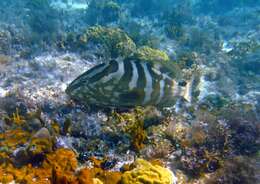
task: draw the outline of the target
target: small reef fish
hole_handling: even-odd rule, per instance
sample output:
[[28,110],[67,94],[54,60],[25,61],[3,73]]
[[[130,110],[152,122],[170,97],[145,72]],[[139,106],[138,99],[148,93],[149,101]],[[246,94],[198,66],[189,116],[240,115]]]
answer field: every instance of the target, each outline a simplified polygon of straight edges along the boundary
[[109,62],[100,64],[87,71],[74,80],[66,89],[66,93],[73,99],[85,104],[93,104],[98,106],[119,107],[117,108],[123,107],[144,106],[151,105],[159,107],[166,107],[174,105],[177,99],[181,98],[191,102],[191,83],[183,81],[177,79],[179,74],[175,68],[173,70],[168,67],[166,67],[159,62],[157,63],[128,58],[123,60],[122,59],[112,60]]

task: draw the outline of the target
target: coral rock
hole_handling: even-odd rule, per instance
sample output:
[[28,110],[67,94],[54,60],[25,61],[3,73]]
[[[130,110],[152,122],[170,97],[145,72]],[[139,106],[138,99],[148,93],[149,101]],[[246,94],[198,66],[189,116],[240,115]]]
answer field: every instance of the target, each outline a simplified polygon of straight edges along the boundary
[[48,129],[44,128],[41,128],[32,138],[27,149],[28,152],[31,157],[36,156],[41,154],[50,153],[52,150],[53,145],[51,137],[49,132]]

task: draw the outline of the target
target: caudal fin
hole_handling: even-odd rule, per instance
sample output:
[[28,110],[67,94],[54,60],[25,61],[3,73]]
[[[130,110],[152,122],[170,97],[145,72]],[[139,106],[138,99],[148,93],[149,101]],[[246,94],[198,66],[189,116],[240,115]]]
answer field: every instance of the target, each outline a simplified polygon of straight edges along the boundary
[[188,81],[185,87],[185,88],[184,92],[183,97],[187,102],[191,103],[192,101],[192,92],[194,80],[194,76],[192,76],[191,80]]
[[196,88],[198,88],[198,84],[200,80],[201,74],[201,69],[198,67],[191,69],[190,73],[190,77],[188,78],[190,78],[187,83],[183,92],[183,95],[182,95],[185,100],[190,103],[196,99],[199,94],[199,90]]

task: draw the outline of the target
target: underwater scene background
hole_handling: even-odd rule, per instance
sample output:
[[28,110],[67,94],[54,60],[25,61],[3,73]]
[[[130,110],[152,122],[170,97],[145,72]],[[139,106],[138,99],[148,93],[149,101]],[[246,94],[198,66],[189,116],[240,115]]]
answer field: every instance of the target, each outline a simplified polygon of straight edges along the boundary
[[39,184],[174,184],[260,184],[260,0],[90,0],[0,0],[0,183]]

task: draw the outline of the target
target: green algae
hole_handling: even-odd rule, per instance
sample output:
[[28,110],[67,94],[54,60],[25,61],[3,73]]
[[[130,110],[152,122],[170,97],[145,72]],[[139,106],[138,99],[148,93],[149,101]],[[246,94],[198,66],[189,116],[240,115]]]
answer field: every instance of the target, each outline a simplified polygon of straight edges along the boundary
[[88,11],[86,13],[86,17],[88,22],[92,25],[99,24],[104,25],[111,22],[118,21],[120,17],[121,13],[121,9],[120,5],[116,2],[111,0],[99,0],[101,1],[92,0],[89,5]]
[[160,62],[166,62],[170,60],[169,56],[164,52],[160,50],[151,48],[147,46],[142,46],[144,47],[140,47],[135,54],[135,58],[136,57],[141,60],[145,61],[149,61],[153,62],[151,61]]
[[119,57],[119,56],[123,57],[127,57],[131,55],[136,49],[136,45],[135,44],[129,36],[122,30],[118,28],[105,27],[99,26],[93,26],[95,27],[91,27],[88,29],[86,31],[80,38],[81,45],[83,46],[89,43],[89,42],[93,42],[97,44],[100,44],[105,47],[105,49],[110,56],[113,57]]

